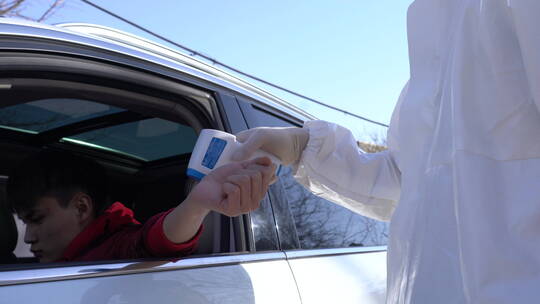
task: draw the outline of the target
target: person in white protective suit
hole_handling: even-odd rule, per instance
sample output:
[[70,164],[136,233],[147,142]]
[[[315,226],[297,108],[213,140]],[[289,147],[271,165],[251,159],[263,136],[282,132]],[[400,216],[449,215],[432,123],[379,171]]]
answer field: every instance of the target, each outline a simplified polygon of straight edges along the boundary
[[388,246],[388,303],[532,303],[540,301],[540,0],[415,0],[408,9],[408,31],[410,62],[410,78],[403,90],[395,108],[388,133],[388,151],[371,154],[360,153],[354,138],[347,129],[324,121],[307,121],[303,128],[256,128],[238,134],[238,138],[247,144],[235,155],[236,159],[246,158],[258,147],[275,154],[286,164],[294,164],[297,180],[313,192],[361,214],[382,220],[390,220],[390,238]]

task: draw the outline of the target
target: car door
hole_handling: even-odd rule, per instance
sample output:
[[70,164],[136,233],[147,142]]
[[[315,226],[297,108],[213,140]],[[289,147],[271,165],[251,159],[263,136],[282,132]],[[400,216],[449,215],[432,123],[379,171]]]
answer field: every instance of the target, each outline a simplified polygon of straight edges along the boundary
[[[171,130],[191,130],[193,135],[205,126],[232,132],[247,128],[231,88],[227,88],[222,82],[219,86],[171,62],[167,63],[150,55],[133,54],[134,50],[84,36],[84,44],[77,44],[78,35],[61,32],[62,39],[54,39],[54,30],[9,23],[0,42],[0,114],[0,138],[2,165],[0,175],[8,179],[10,165],[24,154],[36,151],[46,146],[90,155],[105,163],[117,176],[119,183],[117,189],[118,195],[135,202],[145,195],[133,193],[149,189],[159,189],[176,176],[186,177],[175,168],[184,168],[189,157],[189,152],[177,156],[178,146],[164,140],[157,142],[152,140]],[[19,256],[16,263],[0,265],[0,303],[300,303],[300,297],[285,254],[280,251],[267,196],[258,214],[232,218],[213,214],[205,219],[205,234],[202,238],[202,249],[195,255],[177,259],[149,259],[39,264],[31,257]],[[32,130],[27,127],[43,124],[32,119],[43,117],[38,110],[65,119],[76,119],[58,125],[56,120],[42,129]],[[83,109],[114,109],[90,118],[81,114]],[[67,116],[65,107],[54,108],[60,103],[70,105],[79,116]],[[137,149],[143,142],[135,141],[137,137],[143,137],[149,149]],[[259,238],[255,240],[251,231],[256,225]],[[124,176],[137,179],[136,185]],[[3,221],[2,226],[12,225]],[[155,128],[157,120],[161,125]]]
[[[325,303],[384,303],[386,291],[386,245],[388,238],[388,224],[358,215],[349,210],[318,197],[308,191],[294,179],[291,167],[284,167],[280,169],[278,182],[272,186],[270,193],[271,202],[275,217],[281,247],[285,253],[294,275],[304,304]],[[238,97],[243,112],[250,128],[264,126],[274,127],[293,126],[301,126],[302,121],[290,114],[281,112],[244,97]]]

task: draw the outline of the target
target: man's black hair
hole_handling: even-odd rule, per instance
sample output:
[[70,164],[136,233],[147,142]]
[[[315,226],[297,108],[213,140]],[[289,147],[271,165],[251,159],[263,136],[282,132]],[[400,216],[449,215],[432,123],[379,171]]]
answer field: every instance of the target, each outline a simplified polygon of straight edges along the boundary
[[107,198],[107,183],[105,169],[94,160],[69,153],[50,150],[43,150],[22,161],[10,174],[6,186],[7,198],[12,210],[16,212],[30,209],[34,207],[38,199],[47,196],[56,197],[61,207],[67,207],[73,196],[78,192],[83,192],[91,197],[96,217],[108,207]]

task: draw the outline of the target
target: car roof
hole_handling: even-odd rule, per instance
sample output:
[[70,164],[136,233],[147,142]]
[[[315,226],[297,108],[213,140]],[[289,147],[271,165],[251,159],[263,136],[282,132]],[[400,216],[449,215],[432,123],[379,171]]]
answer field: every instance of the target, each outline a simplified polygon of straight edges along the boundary
[[0,40],[4,37],[29,37],[63,42],[107,51],[111,51],[170,68],[226,88],[255,99],[260,102],[278,109],[303,120],[315,119],[314,116],[258,87],[244,80],[230,74],[209,64],[175,50],[149,40],[117,30],[98,25],[79,23],[71,23],[59,24],[54,26],[23,20],[7,18],[0,18]]

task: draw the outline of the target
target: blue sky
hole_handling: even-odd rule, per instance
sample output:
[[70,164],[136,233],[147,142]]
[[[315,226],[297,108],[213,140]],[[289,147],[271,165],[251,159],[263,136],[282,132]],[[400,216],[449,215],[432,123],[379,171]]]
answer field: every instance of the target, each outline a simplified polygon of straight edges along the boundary
[[[406,11],[412,0],[301,0],[295,1],[273,0],[254,1],[244,0],[227,1],[209,0],[189,1],[167,0],[153,1],[131,0],[115,1],[93,0],[97,4],[175,41],[256,76],[332,105],[383,123],[388,123],[397,98],[409,75],[406,32]],[[156,39],[77,0],[66,0],[64,6],[51,17],[45,23],[76,22],[88,22],[112,27],[151,39]],[[320,118],[340,123],[352,129],[357,137],[363,137],[367,134],[382,134],[386,130],[363,123],[355,118],[329,110],[272,89],[266,88],[274,93]],[[27,12],[33,14],[41,10],[50,0],[31,0]]]

